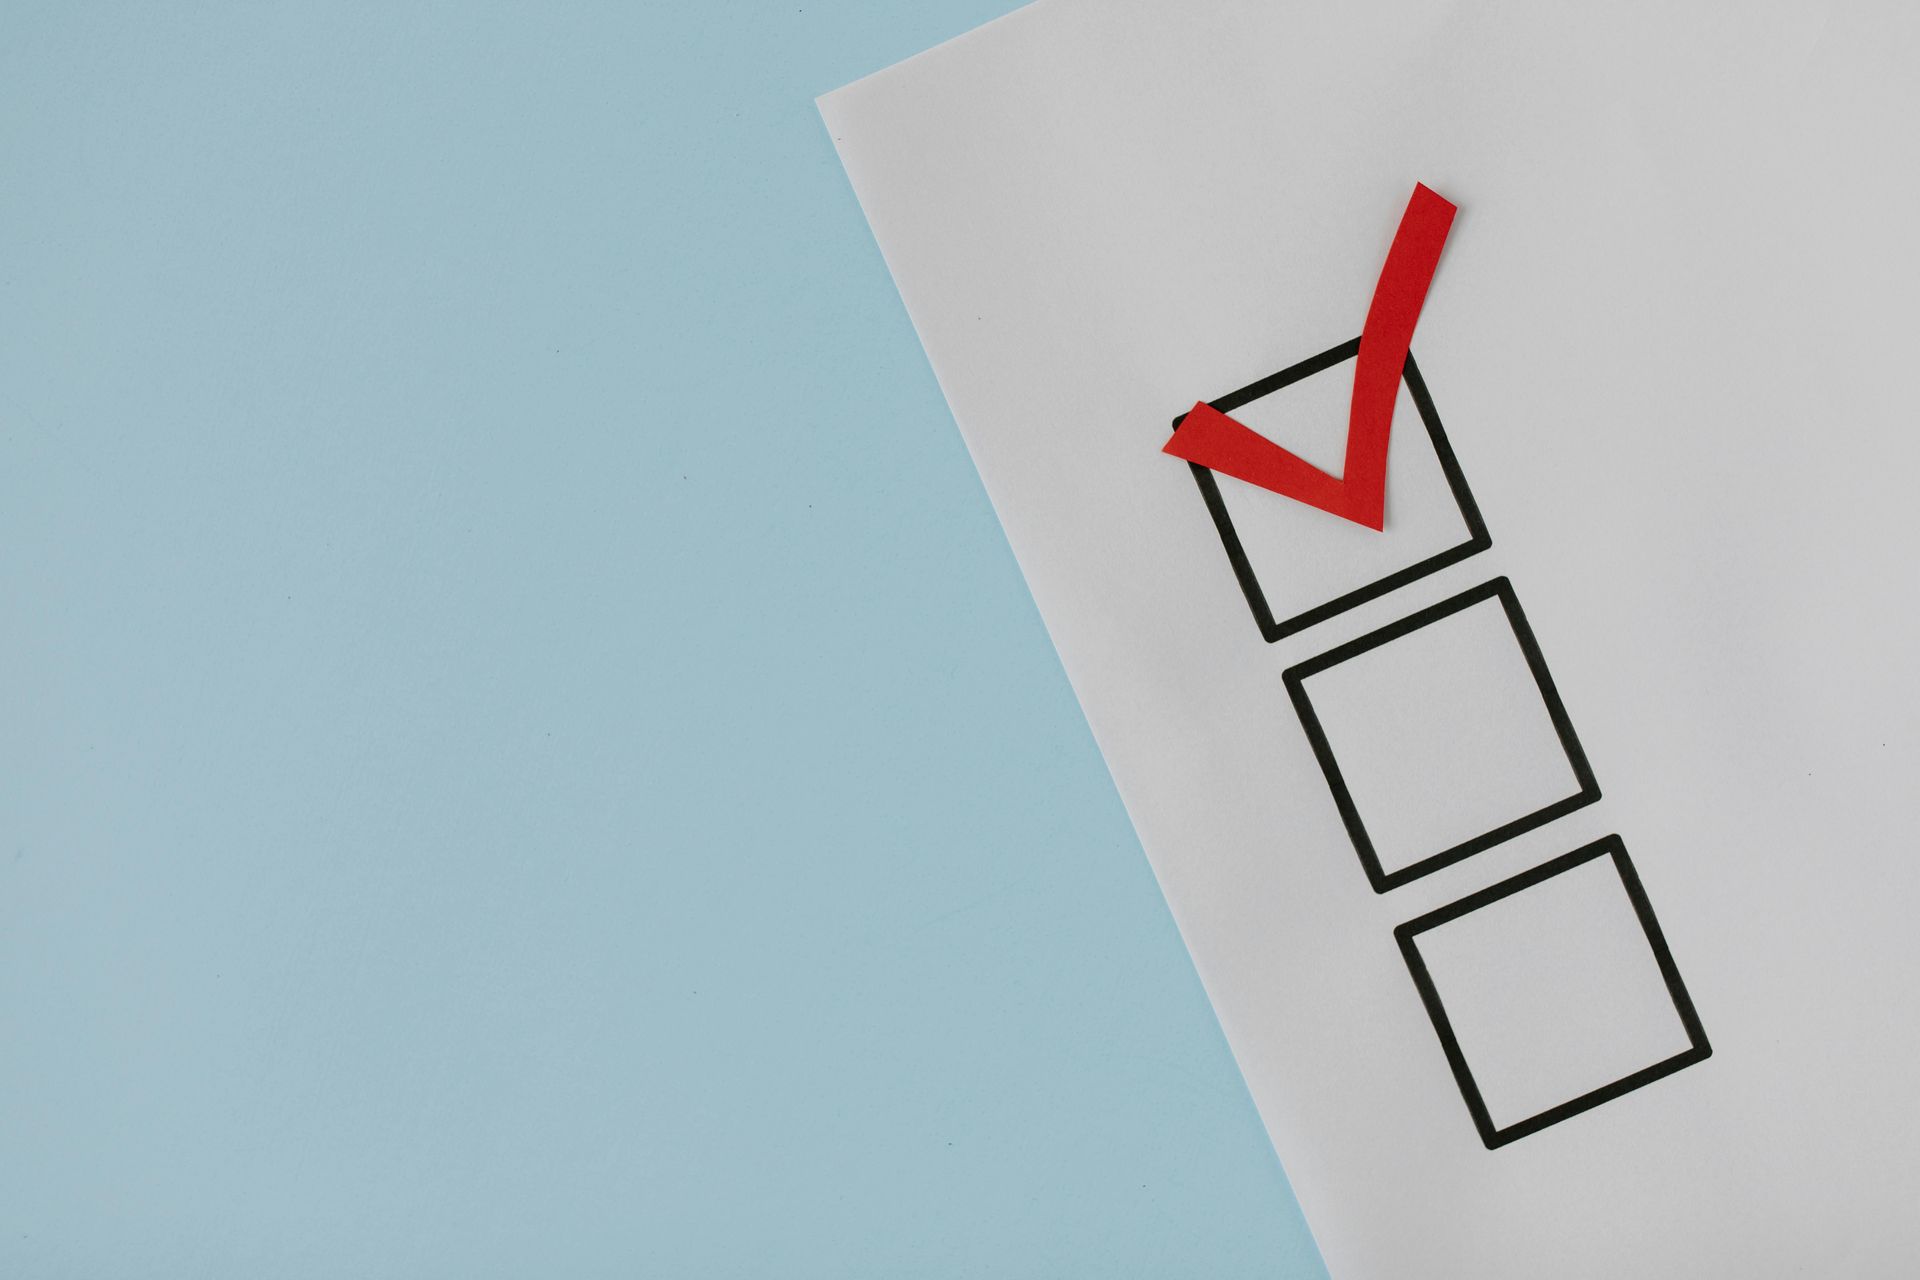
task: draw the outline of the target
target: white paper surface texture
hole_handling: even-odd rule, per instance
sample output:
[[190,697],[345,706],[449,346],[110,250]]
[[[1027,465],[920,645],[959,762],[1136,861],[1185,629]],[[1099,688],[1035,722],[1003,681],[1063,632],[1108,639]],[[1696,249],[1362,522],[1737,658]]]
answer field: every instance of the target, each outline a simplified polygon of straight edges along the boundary
[[[1914,561],[1920,428],[1915,402],[1920,26],[1899,5],[1434,5],[1048,0],[822,99],[822,112],[1334,1277],[1920,1275],[1920,995],[1920,670]],[[1357,337],[1394,227],[1416,180],[1461,206],[1411,350],[1491,545],[1480,552],[1409,393],[1396,411],[1384,534],[1225,478],[1216,487],[1275,624],[1404,564],[1466,546],[1452,563],[1268,642],[1190,467],[1159,452],[1177,415]],[[1338,458],[1352,361],[1280,389],[1243,419],[1311,459]],[[1373,854],[1371,870],[1304,721],[1311,709]],[[1495,589],[1401,634],[1392,625],[1502,578],[1531,641]],[[1672,1061],[1657,1078],[1555,1121],[1553,1108]],[[1485,1114],[1477,1118],[1433,1015],[1438,1000]],[[1699,1024],[1683,1017],[1646,920],[1651,917]],[[1374,640],[1316,672],[1314,661],[1365,636]],[[1553,719],[1530,642],[1572,737]],[[1505,818],[1546,814],[1505,839]]]

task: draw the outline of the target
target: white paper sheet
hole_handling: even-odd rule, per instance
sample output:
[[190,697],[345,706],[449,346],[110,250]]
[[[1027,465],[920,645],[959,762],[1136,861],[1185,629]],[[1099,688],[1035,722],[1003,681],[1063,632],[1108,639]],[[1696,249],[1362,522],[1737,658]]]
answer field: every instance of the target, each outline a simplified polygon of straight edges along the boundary
[[[821,109],[1334,1277],[1900,1276],[1920,1272],[1919,843],[1912,832],[1920,761],[1920,609],[1916,608],[1914,293],[1920,282],[1916,11],[1895,4],[1504,5],[1043,2],[824,98]],[[1492,546],[1271,644],[1261,635],[1188,466],[1159,452],[1175,415],[1355,337],[1401,208],[1418,180],[1462,206],[1412,347]],[[1500,575],[1510,579],[1601,797],[1383,893],[1373,888],[1281,673]],[[1492,1149],[1478,1131],[1395,929],[1617,832],[1711,1047],[1710,1057]],[[1623,882],[1605,849],[1593,860],[1416,936],[1496,1128],[1644,1062],[1692,1050]],[[1252,488],[1223,496],[1249,526],[1247,557],[1274,588],[1322,597],[1373,552],[1347,549],[1353,529]],[[1377,758],[1354,768],[1402,863],[1424,837],[1378,781],[1406,762]],[[1445,546],[1428,488],[1389,479],[1388,525]],[[1497,781],[1546,799],[1565,768],[1509,763]],[[1404,394],[1394,423],[1394,466],[1430,447]],[[1488,666],[1486,707],[1525,703],[1525,682]]]

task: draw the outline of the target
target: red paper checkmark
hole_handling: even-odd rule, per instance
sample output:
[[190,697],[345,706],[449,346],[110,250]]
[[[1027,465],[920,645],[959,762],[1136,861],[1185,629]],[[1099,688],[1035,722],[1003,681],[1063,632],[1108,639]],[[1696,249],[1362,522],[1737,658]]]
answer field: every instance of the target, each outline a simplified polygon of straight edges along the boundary
[[1203,402],[1196,404],[1164,447],[1166,453],[1259,486],[1377,530],[1384,529],[1385,471],[1394,406],[1411,338],[1457,207],[1422,184],[1417,184],[1390,247],[1368,311],[1356,359],[1350,419],[1342,476],[1335,478]]

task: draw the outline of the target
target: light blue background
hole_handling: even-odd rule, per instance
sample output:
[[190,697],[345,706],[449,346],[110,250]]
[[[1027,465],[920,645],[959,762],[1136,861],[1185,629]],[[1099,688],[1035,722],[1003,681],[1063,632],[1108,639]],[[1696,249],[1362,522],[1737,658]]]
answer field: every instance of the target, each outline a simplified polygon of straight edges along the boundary
[[90,5],[8,3],[0,13],[0,1267],[5,1277],[1320,1276],[1313,1246],[812,105],[813,96],[996,16],[1005,0],[765,5]]

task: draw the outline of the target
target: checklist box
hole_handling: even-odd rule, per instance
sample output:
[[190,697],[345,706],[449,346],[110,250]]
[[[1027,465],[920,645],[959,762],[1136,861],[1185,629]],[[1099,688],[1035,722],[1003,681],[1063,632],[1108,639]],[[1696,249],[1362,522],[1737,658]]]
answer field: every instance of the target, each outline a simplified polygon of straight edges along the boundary
[[1488,1149],[1495,1148],[1603,1104],[1709,1057],[1711,1048],[1620,837],[1610,836],[1397,927],[1396,938],[1477,1130]]
[[1283,678],[1368,879],[1377,893],[1390,890],[1598,800],[1599,788],[1508,580],[1500,577],[1286,670]]
[[[1492,544],[1412,355],[1407,356],[1393,420],[1397,427],[1385,470],[1387,527],[1381,532],[1195,464],[1190,466],[1237,580],[1264,638],[1273,643],[1486,549]],[[1349,427],[1354,363],[1360,343],[1356,338],[1208,403],[1330,475],[1340,476]],[[1174,419],[1176,435],[1186,415]]]

